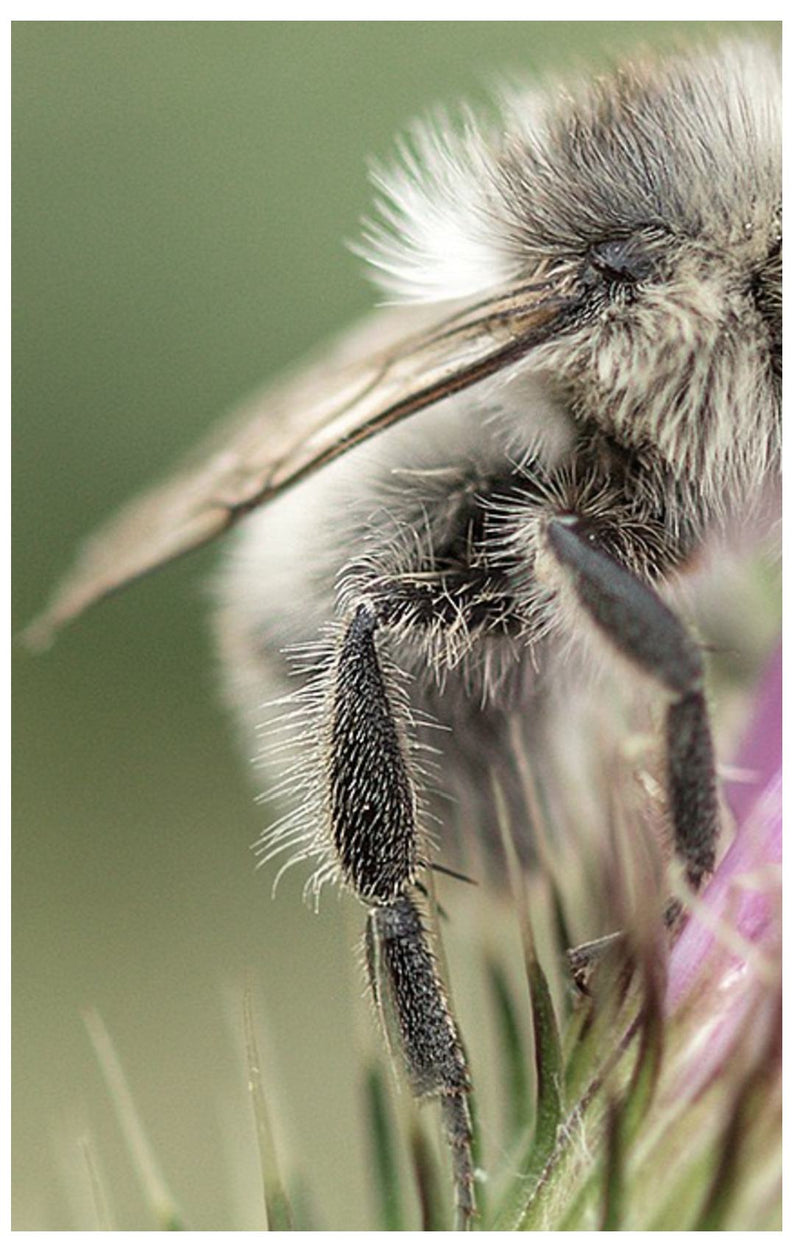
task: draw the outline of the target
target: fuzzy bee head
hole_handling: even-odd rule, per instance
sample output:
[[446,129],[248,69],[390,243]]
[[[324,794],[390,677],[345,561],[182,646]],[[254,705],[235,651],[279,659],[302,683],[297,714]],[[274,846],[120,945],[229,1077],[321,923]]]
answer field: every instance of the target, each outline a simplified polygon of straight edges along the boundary
[[780,88],[777,56],[762,44],[733,43],[718,50],[629,66],[566,93],[518,92],[504,96],[499,123],[487,125],[468,114],[462,126],[418,127],[394,170],[377,172],[380,217],[367,231],[364,251],[389,297],[404,302],[464,299],[523,282],[542,283],[574,304],[574,315],[561,332],[544,338],[525,361],[525,368],[545,374],[578,419],[591,421],[629,445],[652,445],[679,475],[690,476],[714,509],[733,497],[740,505],[777,463],[781,343]]

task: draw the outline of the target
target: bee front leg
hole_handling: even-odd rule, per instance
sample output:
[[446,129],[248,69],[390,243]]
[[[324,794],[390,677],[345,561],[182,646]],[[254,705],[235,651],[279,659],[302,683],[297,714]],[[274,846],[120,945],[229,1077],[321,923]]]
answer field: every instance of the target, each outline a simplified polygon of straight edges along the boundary
[[[713,744],[704,689],[702,654],[683,623],[647,584],[592,542],[590,524],[575,516],[552,519],[547,525],[547,543],[560,566],[566,571],[577,602],[616,650],[664,689],[669,699],[666,721],[667,791],[675,849],[685,868],[686,880],[696,891],[713,869],[720,823]],[[677,906],[669,905],[667,921],[673,922]]]
[[388,1041],[400,1052],[414,1095],[440,1099],[445,1132],[451,1149],[456,1195],[456,1228],[467,1229],[474,1210],[474,1172],[471,1149],[472,1131],[468,1105],[470,1085],[467,1064],[418,906],[410,897],[421,866],[418,843],[417,805],[404,739],[402,711],[387,682],[375,639],[380,620],[369,601],[357,606],[342,638],[334,667],[328,754],[328,802],[332,836],[341,873],[357,895],[370,907],[366,944],[371,989]]

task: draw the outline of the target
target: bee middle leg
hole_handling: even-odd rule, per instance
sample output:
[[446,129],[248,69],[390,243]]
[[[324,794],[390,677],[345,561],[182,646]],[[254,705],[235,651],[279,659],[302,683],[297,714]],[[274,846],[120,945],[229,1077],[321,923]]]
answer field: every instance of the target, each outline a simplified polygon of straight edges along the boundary
[[[714,753],[705,692],[701,650],[683,623],[650,586],[592,541],[592,528],[576,516],[561,516],[549,520],[546,530],[548,548],[567,576],[580,608],[621,655],[661,686],[669,700],[666,718],[667,794],[675,851],[682,862],[688,886],[697,891],[714,867],[719,828],[719,810]],[[678,906],[668,905],[667,922],[674,922]]]

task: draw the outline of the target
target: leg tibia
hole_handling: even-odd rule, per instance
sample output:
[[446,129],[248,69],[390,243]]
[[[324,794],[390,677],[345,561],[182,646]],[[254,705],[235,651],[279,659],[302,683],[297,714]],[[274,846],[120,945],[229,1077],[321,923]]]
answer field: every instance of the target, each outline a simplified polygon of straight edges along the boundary
[[560,564],[569,570],[575,591],[582,607],[617,650],[671,692],[682,693],[702,683],[702,659],[699,649],[680,620],[652,589],[606,553],[594,547],[589,539],[582,534],[578,519],[573,523],[560,519],[550,523],[548,530],[549,542]]

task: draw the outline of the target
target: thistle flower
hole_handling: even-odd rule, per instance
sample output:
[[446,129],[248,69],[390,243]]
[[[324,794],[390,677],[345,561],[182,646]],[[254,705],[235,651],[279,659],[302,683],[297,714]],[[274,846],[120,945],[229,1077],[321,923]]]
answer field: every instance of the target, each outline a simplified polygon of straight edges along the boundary
[[742,982],[753,978],[770,980],[769,964],[780,943],[779,867],[781,862],[781,659],[779,654],[772,662],[759,693],[753,715],[739,753],[733,781],[727,785],[727,803],[737,831],[707,889],[677,941],[670,958],[667,1006],[673,1011],[712,979],[730,989]]
[[780,1059],[781,663],[775,657],[762,684],[725,794],[735,832],[710,884],[698,900],[686,899],[687,921],[668,957],[663,995],[646,953],[642,955],[642,988],[633,1020],[623,1010],[621,1023],[601,1047],[601,1069],[566,1116],[561,1138],[562,1160],[545,1168],[518,1220],[525,1228],[706,1229],[776,1229],[780,1219]]
[[[780,899],[780,661],[777,657],[760,687],[726,793],[733,837],[701,899],[685,898],[686,923],[668,955],[659,916],[647,896],[646,863],[632,867],[634,903],[629,905],[630,939],[600,961],[591,997],[564,997],[563,962],[539,925],[535,941],[529,918],[556,912],[546,875],[523,882],[507,830],[504,842],[516,901],[529,1000],[529,1023],[513,990],[513,974],[484,943],[484,980],[488,983],[492,1065],[500,1074],[501,1117],[486,1103],[487,1073],[478,1074],[476,1124],[483,1138],[484,1182],[479,1191],[479,1229],[771,1229],[779,1223],[780,1133]],[[411,1128],[404,1148],[416,1186],[417,1206],[402,1202],[402,1138],[392,1124],[389,1097],[378,1069],[371,1069],[368,1084],[378,1223],[393,1229],[418,1224],[434,1230],[448,1224],[447,1166],[436,1161],[416,1111],[406,1115]],[[502,791],[494,795],[501,829],[504,825]],[[619,863],[608,877],[619,884],[627,868]]]
[[[475,1121],[480,1155],[477,1229],[556,1230],[778,1229],[780,1218],[780,722],[781,664],[775,657],[759,690],[724,794],[734,834],[701,898],[685,897],[686,922],[668,954],[658,916],[648,931],[632,914],[632,937],[604,955],[595,973],[591,996],[564,996],[563,958],[538,952],[529,916],[547,913],[546,879],[523,880],[509,837],[505,841],[520,929],[529,1003],[527,1011],[514,983],[518,971],[483,939],[481,977],[490,1011],[484,1017],[499,1109],[489,1107],[486,1077],[477,1066]],[[450,1221],[449,1168],[436,1138],[436,1120],[414,1105],[373,1055],[365,1064],[362,1088],[375,1226],[384,1229],[447,1229]],[[288,1183],[283,1148],[271,1128],[270,1087],[263,1080],[250,990],[245,998],[242,1052],[263,1182],[265,1224],[272,1229],[326,1228],[322,1210],[311,1219],[306,1191]],[[110,1040],[96,1023],[90,1031],[155,1220],[164,1228],[176,1228],[180,1221],[133,1105]],[[111,1209],[110,1198],[99,1194],[98,1220]],[[503,826],[503,796],[494,796]],[[92,1167],[93,1192],[100,1174]]]

